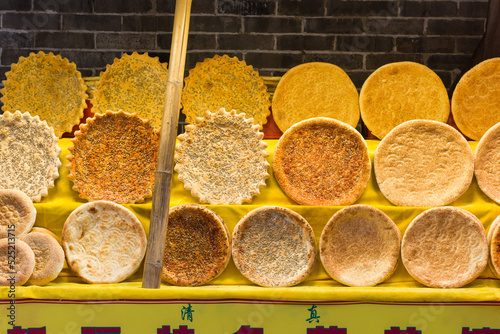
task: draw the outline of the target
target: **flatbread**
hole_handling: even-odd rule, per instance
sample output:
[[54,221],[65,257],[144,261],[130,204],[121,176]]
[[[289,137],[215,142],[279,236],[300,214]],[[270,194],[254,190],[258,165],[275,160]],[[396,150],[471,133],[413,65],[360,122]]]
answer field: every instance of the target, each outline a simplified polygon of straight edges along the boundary
[[450,113],[450,105],[447,91],[439,76],[426,66],[417,63],[405,61],[387,64],[380,67],[367,78],[360,91],[360,108],[362,120],[371,133],[381,140],[396,126],[410,120],[419,119],[433,120],[446,123]]
[[397,267],[400,252],[401,234],[397,226],[383,211],[368,205],[353,205],[340,210],[334,214],[323,229],[320,240],[320,258],[327,273],[334,279],[345,285],[354,286],[373,286],[382,282],[387,279],[393,274]]
[[463,136],[456,130],[450,126],[436,121],[424,120],[413,120],[404,123],[393,129],[379,144],[374,155],[374,169],[377,182],[380,190],[388,200],[399,206],[416,207],[429,207],[446,205],[458,199],[469,187],[473,177],[474,169],[474,159],[472,150]]
[[280,130],[284,132],[294,124],[306,119],[317,117],[328,117],[336,119],[348,124],[353,127],[357,126],[360,116],[358,91],[348,75],[339,67],[330,63],[316,62],[310,62],[293,67],[284,74],[277,86],[272,99],[272,109],[273,117]]
[[27,282],[35,285],[45,285],[57,278],[63,267],[65,256],[62,248],[57,239],[46,232],[32,231],[20,239],[27,243],[33,251],[35,256],[35,267],[32,274]]
[[254,123],[261,127],[265,124],[270,113],[270,96],[264,81],[252,67],[236,57],[222,56],[216,55],[212,58],[207,58],[202,62],[198,62],[195,68],[190,70],[184,81],[185,83],[182,94],[182,111],[186,116],[186,122],[194,124],[197,117],[203,117],[207,110],[214,111],[223,108],[230,110],[234,109],[238,113],[244,113],[246,118],[252,118]]
[[300,204],[313,205],[340,206],[352,204],[361,196],[366,187],[370,177],[371,166],[367,144],[360,134],[353,127],[331,118],[319,117],[302,121],[294,125],[284,133],[277,143],[273,158],[273,164],[274,174],[281,188],[291,199]]
[[69,62],[67,58],[63,58],[59,55],[54,56],[52,52],[46,54],[41,51],[36,54],[31,52],[29,57],[20,57],[19,62],[11,65],[11,71],[7,72],[4,87],[0,92],[4,96],[0,99],[3,103],[2,111],[17,111],[28,112],[34,116],[38,116],[52,128],[57,137],[61,137],[64,132],[71,132],[73,126],[78,124],[83,116],[83,111],[87,107],[86,100],[88,96],[86,92],[87,88],[75,64]]
[[267,144],[262,141],[263,133],[259,131],[259,126],[254,124],[252,119],[247,119],[243,113],[237,114],[235,110],[228,112],[223,108],[214,113],[207,111],[204,118],[197,118],[195,124],[186,126],[186,132],[178,136],[179,142],[176,146],[175,165],[179,180],[183,182],[185,189],[190,190],[193,196],[199,198],[200,203],[221,204],[239,204],[252,201],[253,196],[260,195],[260,189],[266,186],[265,180],[269,177],[268,170],[269,164],[265,158],[269,155],[266,151]]
[[24,113],[17,111],[13,113],[6,111],[0,118],[0,189],[14,189],[22,191],[34,201],[39,202],[43,196],[48,195],[48,189],[54,187],[54,180],[59,177],[58,169],[61,164],[59,156],[61,150],[58,145],[58,139],[54,134],[53,129],[44,121],[40,121],[39,115],[32,117],[28,112]]
[[86,124],[81,126],[72,140],[73,146],[69,147],[70,154],[67,158],[69,162],[67,166],[70,171],[68,178],[73,181],[73,189],[79,192],[79,196],[90,201],[101,200],[106,200],[118,203],[132,203],[143,202],[145,198],[151,197],[154,184],[154,174],[156,169],[159,141],[159,135],[158,130],[154,129],[147,120],[140,119],[137,115],[120,112],[107,111],[104,115],[95,115],[94,118],[88,119]]
[[409,274],[416,280],[429,287],[450,288],[458,288],[470,283],[480,275],[486,267],[488,258],[488,247],[484,228],[479,219],[469,212],[457,207],[443,207],[439,208],[433,208],[423,212],[414,219],[407,228],[403,237],[401,251],[402,261]]
[[68,265],[84,282],[104,284],[109,283],[116,283],[124,280],[133,274],[138,268],[146,252],[146,236],[143,226],[134,214],[123,206],[107,201],[96,201],[81,205],[70,214],[63,227],[62,234],[62,245],[65,252]]
[[34,225],[36,218],[36,210],[31,199],[24,193],[18,190],[1,189],[0,192],[0,238],[15,237],[20,237],[28,233]]
[[106,66],[106,70],[100,73],[100,79],[95,85],[95,91],[93,92],[92,105],[92,112],[96,114],[104,114],[108,111],[117,111],[122,110],[129,113],[136,113],[139,117],[149,120],[152,126],[157,129],[161,129],[161,124],[165,101],[165,95],[168,76],[167,63],[160,63],[159,57],[150,57],[147,52],[143,54],[134,52],[130,55],[124,53],[121,59],[115,58],[114,63]]
[[165,251],[163,261],[162,279],[171,284],[185,286],[199,286],[207,283],[221,274],[229,262],[231,254],[231,244],[229,232],[222,218],[213,211],[197,204],[185,204],[171,207],[169,215]]
[[495,276],[500,279],[500,215],[492,223],[490,227],[487,235],[487,239],[489,251],[488,263],[489,267]]
[[35,258],[34,253],[27,243],[17,238],[4,238],[0,240],[0,286],[12,286],[10,285],[20,286],[26,283],[30,277],[35,267]]
[[489,129],[481,138],[478,143],[474,153],[475,167],[475,174],[477,182],[481,190],[491,199],[500,204],[500,122]]
[[455,123],[462,133],[474,140],[480,140],[483,135],[487,130],[500,121],[500,57],[486,60],[473,67],[462,76],[457,84],[452,96],[451,105],[451,109]]
[[274,287],[292,286],[298,284],[306,279],[314,268],[316,257],[316,244],[313,229],[303,217],[288,208],[272,206],[264,206],[251,211],[240,220],[233,230],[232,252],[235,265],[244,276],[252,282],[261,286]]

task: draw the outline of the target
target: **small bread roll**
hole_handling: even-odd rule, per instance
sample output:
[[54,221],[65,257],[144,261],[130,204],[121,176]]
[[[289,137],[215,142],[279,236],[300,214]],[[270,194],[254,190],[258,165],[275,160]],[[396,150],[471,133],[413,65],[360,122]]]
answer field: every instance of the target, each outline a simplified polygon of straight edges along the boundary
[[34,225],[36,217],[36,210],[30,197],[21,191],[12,189],[0,189],[0,238],[14,237],[19,237],[28,233]]

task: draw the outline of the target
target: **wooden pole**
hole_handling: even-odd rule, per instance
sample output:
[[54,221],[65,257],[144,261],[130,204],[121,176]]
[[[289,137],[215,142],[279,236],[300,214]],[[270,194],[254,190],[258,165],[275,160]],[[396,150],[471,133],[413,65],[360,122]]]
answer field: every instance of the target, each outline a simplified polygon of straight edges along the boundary
[[190,18],[191,0],[177,0],[176,4],[167,84],[164,111],[163,115],[155,183],[151,214],[147,249],[142,284],[142,288],[160,288],[162,265],[168,221],[171,182],[173,171],[173,162],[177,132],[181,93],[182,89],[186,54]]

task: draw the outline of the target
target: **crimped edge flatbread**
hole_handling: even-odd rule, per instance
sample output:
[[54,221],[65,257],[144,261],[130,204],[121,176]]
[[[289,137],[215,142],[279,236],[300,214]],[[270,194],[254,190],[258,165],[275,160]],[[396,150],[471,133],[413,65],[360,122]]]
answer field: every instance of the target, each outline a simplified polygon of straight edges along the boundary
[[[347,207],[340,210],[332,216],[322,231],[319,245],[321,262],[329,275],[338,282],[350,286],[374,286],[388,279],[395,271],[399,261],[401,237],[401,232],[395,223],[382,211],[372,206],[359,204]],[[372,254],[383,255],[376,259],[370,258]],[[342,253],[348,249],[349,254]]]
[[500,143],[500,123],[498,123],[492,127],[482,136],[477,145],[474,154],[475,175],[479,187],[486,195],[500,205],[500,175],[495,174],[493,168],[500,163],[500,148],[497,143]]
[[[310,275],[314,268],[317,254],[316,242],[313,229],[305,219],[297,213],[285,207],[271,206],[263,206],[251,211],[240,220],[233,230],[232,237],[232,250],[233,260],[240,273],[252,282],[258,285],[268,287],[277,287],[292,286],[301,283]],[[305,265],[301,266],[293,262],[299,258],[294,258],[288,267],[292,272],[288,278],[284,272],[270,272],[271,269],[263,267],[254,267],[251,260],[248,258],[250,254],[254,259],[262,257],[271,258],[275,261],[282,261],[284,256],[291,258],[294,249],[282,248],[286,241],[290,247],[290,240],[283,240],[283,236],[279,233],[287,233],[289,238],[294,239],[294,245],[299,252],[306,253],[305,258],[302,259]],[[275,230],[271,230],[266,233],[248,237],[248,240],[257,241],[264,241],[266,244],[259,244],[255,249],[243,241],[250,228],[254,225],[259,226],[265,223],[272,224],[279,224],[279,217],[276,215],[286,215],[288,220],[287,224],[293,223],[302,234],[290,235],[291,232],[280,230],[278,226]],[[266,218],[270,221],[261,221]],[[292,263],[298,267],[293,268]]]
[[[231,256],[231,243],[229,231],[223,219],[215,212],[203,206],[196,204],[182,204],[170,208],[169,217],[169,223],[167,229],[166,251],[164,257],[162,275],[162,280],[173,285],[186,286],[199,286],[207,283],[219,276],[229,264]],[[203,261],[205,268],[199,268],[206,271],[201,276],[193,277],[186,277],[182,271],[183,266],[190,265],[187,263],[177,262],[179,270],[168,268],[166,260],[169,237],[168,229],[172,228],[173,224],[173,217],[177,214],[182,215],[186,211],[190,211],[196,215],[202,215],[200,223],[205,225],[210,224],[210,236],[205,231],[203,235],[200,234],[200,239],[205,238],[209,238],[212,245],[215,241],[214,233],[225,239],[222,245],[213,245],[221,249],[226,248],[226,255],[221,259],[217,259],[208,263]],[[197,245],[194,240],[184,239],[186,240],[177,240],[173,241],[178,248],[192,254],[198,251],[192,247]],[[200,264],[193,260],[192,267]],[[198,244],[202,240],[197,240]]]
[[[30,197],[21,191],[12,189],[0,189],[0,216],[4,219],[0,227],[0,238],[4,238],[13,236],[20,237],[27,234],[32,228],[36,219],[36,210]],[[17,214],[17,222],[9,221],[7,216],[9,208],[2,209],[5,205],[13,206],[14,212],[10,211],[13,215]],[[2,225],[5,221],[6,225]]]

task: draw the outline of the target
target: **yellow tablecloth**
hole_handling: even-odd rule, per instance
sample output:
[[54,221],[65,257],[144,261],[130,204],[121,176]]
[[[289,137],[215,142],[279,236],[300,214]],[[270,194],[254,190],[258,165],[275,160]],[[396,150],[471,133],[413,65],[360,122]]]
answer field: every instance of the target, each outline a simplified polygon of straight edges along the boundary
[[[141,289],[142,267],[130,278],[118,284],[102,285],[86,284],[78,278],[65,266],[60,276],[53,282],[45,286],[26,285],[16,288],[16,298],[89,300],[134,299],[208,299],[229,298],[271,300],[295,300],[383,302],[415,302],[500,301],[500,281],[494,278],[489,269],[485,270],[478,279],[465,287],[458,289],[438,289],[428,288],[415,281],[406,271],[401,263],[392,277],[385,282],[374,287],[364,288],[347,287],[332,280],[326,273],[318,259],[315,269],[309,278],[303,283],[293,287],[283,288],[265,288],[254,285],[242,276],[232,262],[220,276],[207,285],[199,287],[177,287],[162,283],[160,289]],[[302,215],[312,226],[318,240],[327,220],[342,207],[315,207],[298,205],[286,196],[275,180],[271,168],[267,186],[250,204],[225,206],[221,205],[206,205],[224,219],[231,232],[239,219],[254,208],[265,205],[274,205],[287,207]],[[65,220],[73,210],[87,201],[78,197],[78,193],[73,190],[71,181],[67,179],[68,171],[66,167],[68,148],[71,144],[70,139],[63,139],[58,143],[62,149],[60,175],[48,196],[39,203],[34,203],[38,213],[35,226],[45,227],[60,235]],[[393,206],[379,191],[373,172],[368,185],[362,196],[356,203],[373,205],[386,213],[398,226],[403,234],[412,219],[427,208],[409,208]],[[457,200],[451,204],[470,211],[482,221],[486,230],[500,213],[500,206],[495,203],[482,193],[474,179],[469,189]],[[170,206],[187,203],[198,203],[197,199],[191,196],[174,173]],[[149,220],[152,204],[150,198],[145,203],[125,205],[137,215],[148,233]],[[270,164],[277,140],[267,140]],[[371,159],[379,141],[367,140]],[[7,299],[8,287],[0,287],[0,299]],[[475,148],[477,142],[470,142],[471,148]]]

